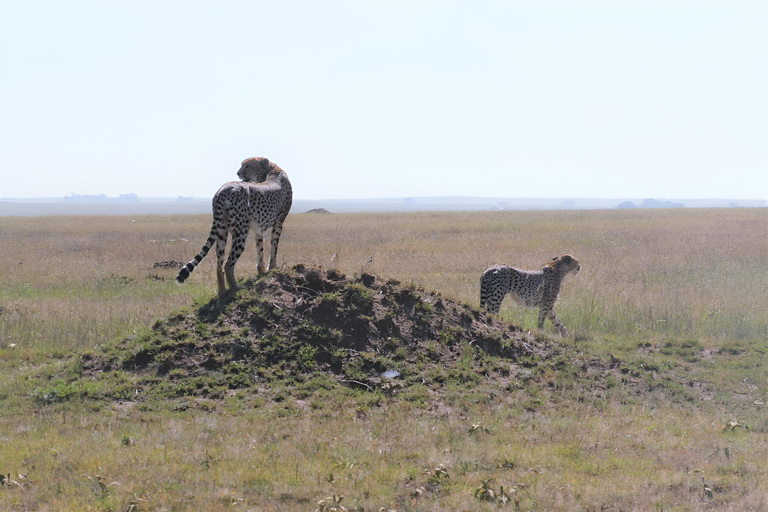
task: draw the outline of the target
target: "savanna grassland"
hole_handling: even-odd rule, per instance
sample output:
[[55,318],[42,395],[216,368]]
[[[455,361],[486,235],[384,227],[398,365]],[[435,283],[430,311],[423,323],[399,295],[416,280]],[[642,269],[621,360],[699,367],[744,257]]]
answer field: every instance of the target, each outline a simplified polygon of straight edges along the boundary
[[[210,216],[1,217],[0,228],[5,248],[0,255],[0,505],[3,510],[584,510],[768,511],[768,210],[756,209],[701,209],[375,214],[291,214],[286,222],[276,275],[253,281],[228,304],[216,304],[214,258],[210,254],[181,288],[175,285],[176,261],[187,262],[200,250],[210,227]],[[424,332],[437,339],[402,339],[358,353],[348,348],[320,357],[324,345],[259,333],[258,345],[253,331],[290,320],[280,303],[260,297],[274,281],[292,276],[297,264],[350,276],[337,291],[316,294],[316,307],[340,314],[373,304],[373,294],[353,276],[375,276],[377,294],[387,287],[417,305],[423,319],[439,313],[428,296],[458,303],[474,321],[491,322],[478,311],[480,274],[498,262],[532,270],[567,252],[581,260],[581,272],[566,278],[555,310],[573,336],[565,339],[535,329],[537,313],[505,301],[499,317],[521,328],[513,345],[528,350],[491,352],[464,340],[471,328]],[[180,366],[174,346],[209,352],[210,367]],[[313,339],[342,339],[342,332],[304,323],[295,315],[296,332]],[[257,277],[253,242],[235,270],[241,282]],[[220,340],[243,347],[239,359],[221,364]],[[400,372],[399,378],[383,382],[377,372],[391,366]],[[237,309],[242,326],[228,316]],[[252,348],[269,348],[269,358]]]

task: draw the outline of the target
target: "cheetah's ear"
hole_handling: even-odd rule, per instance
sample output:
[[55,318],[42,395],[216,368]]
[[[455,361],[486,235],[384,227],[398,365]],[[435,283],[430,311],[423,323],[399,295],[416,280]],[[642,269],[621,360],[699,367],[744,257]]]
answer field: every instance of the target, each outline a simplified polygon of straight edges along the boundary
[[558,260],[559,257],[554,257],[552,260],[553,262]]

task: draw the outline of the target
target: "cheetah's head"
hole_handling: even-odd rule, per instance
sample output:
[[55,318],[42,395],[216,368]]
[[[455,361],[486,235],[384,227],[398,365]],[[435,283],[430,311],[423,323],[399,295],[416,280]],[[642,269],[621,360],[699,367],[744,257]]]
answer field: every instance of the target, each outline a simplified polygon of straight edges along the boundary
[[563,275],[573,272],[574,276],[577,275],[580,269],[580,264],[577,259],[570,255],[565,255],[558,257],[554,258],[550,265],[557,270]]
[[244,160],[240,168],[237,173],[238,177],[243,181],[260,183],[265,181],[268,173],[273,170],[278,169],[276,165],[270,162],[267,158],[261,157],[255,157]]

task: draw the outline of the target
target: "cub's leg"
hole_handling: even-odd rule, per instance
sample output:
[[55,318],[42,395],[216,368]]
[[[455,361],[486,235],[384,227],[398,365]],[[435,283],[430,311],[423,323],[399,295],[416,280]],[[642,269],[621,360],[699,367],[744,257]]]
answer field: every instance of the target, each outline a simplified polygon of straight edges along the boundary
[[539,311],[538,324],[538,329],[542,330],[543,328],[545,319],[549,319],[553,323],[555,327],[558,331],[561,336],[566,337],[569,335],[568,331],[555,314],[552,308],[546,306],[542,306]]
[[481,278],[481,282],[480,305],[489,312],[494,314],[498,314],[504,298],[509,291],[509,278],[505,273],[503,268],[492,268],[485,271]]
[[485,303],[481,305],[489,312],[495,314],[499,314],[501,304],[503,300],[504,295],[492,294],[485,298]]

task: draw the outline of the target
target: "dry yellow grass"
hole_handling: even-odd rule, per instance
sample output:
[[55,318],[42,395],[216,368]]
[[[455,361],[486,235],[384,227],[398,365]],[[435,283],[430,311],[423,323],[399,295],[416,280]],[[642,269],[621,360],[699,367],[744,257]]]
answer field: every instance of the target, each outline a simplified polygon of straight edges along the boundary
[[[391,214],[291,215],[287,222],[278,263],[285,265],[305,263],[334,267],[351,274],[364,270],[418,284],[475,305],[479,303],[479,276],[490,265],[502,263],[526,269],[538,269],[553,257],[570,252],[582,261],[582,272],[575,278],[567,277],[557,308],[567,326],[583,337],[606,332],[618,335],[657,333],[722,338],[765,338],[768,306],[768,220],[764,209],[699,209],[687,210],[500,212]],[[78,323],[91,312],[94,329],[104,328],[120,332],[125,326],[144,325],[211,287],[215,257],[209,255],[193,276],[188,289],[172,290],[173,271],[152,269],[153,263],[170,260],[187,261],[201,248],[209,228],[210,216],[183,216],[2,218],[0,222],[8,250],[1,255],[3,298],[29,320],[25,329],[43,319]],[[501,314],[527,326],[536,325],[532,314],[505,301]],[[254,246],[248,248],[237,269],[240,278],[255,275]],[[121,277],[133,280],[127,287]],[[143,300],[130,302],[138,294]]]
[[[685,363],[679,343],[657,361],[691,374],[690,386],[704,385],[712,389],[708,400],[692,403],[674,399],[675,389],[656,389],[638,398],[620,384],[599,397],[568,395],[568,382],[553,374],[548,388],[453,390],[452,410],[439,412],[409,400],[368,406],[360,392],[277,403],[237,393],[223,400],[196,399],[175,411],[147,409],[142,403],[101,404],[73,402],[42,406],[31,399],[32,390],[47,383],[78,352],[144,327],[197,299],[207,300],[215,295],[214,259],[210,254],[182,288],[172,283],[177,270],[152,268],[155,261],[189,261],[201,248],[210,227],[210,216],[0,218],[5,249],[0,255],[0,469],[16,483],[0,485],[0,508],[11,510],[255,510],[316,510],[319,501],[336,493],[350,510],[496,510],[502,503],[480,501],[475,494],[485,480],[489,489],[515,491],[510,510],[768,510],[768,417],[768,382],[763,371],[768,353],[768,221],[766,209],[575,211],[314,215],[293,214],[287,219],[278,264],[317,264],[351,274],[367,271],[419,285],[477,306],[482,270],[498,262],[535,270],[558,254],[571,253],[581,260],[582,272],[566,279],[556,312],[577,338],[563,341],[597,357],[609,352],[632,362],[643,343],[664,349],[667,340],[694,340],[701,351],[727,349],[728,358]],[[501,314],[528,329],[535,327],[535,314],[505,301]],[[240,280],[256,274],[253,242],[236,268]],[[748,424],[750,428],[723,429],[731,419]],[[510,393],[503,406],[495,396]]]

